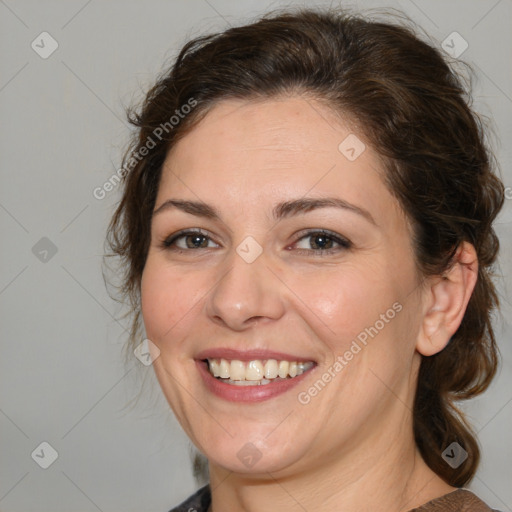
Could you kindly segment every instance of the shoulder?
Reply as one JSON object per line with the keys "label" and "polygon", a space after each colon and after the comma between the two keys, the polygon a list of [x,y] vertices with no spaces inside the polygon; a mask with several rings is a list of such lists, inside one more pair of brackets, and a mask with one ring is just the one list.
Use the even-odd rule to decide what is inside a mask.
{"label": "shoulder", "polygon": [[474,494],[470,491],[466,489],[457,489],[457,490],[435,499],[418,508],[413,509],[409,512],[500,512],[492,509],[488,506]]}
{"label": "shoulder", "polygon": [[207,485],[200,489],[188,498],[182,503],[176,507],[169,512],[207,512],[208,507],[210,506],[211,498],[210,487]]}
{"label": "shoulder", "polygon": [[[465,489],[459,489],[441,497],[435,499],[418,508],[413,509],[409,512],[500,512],[489,507],[474,494],[470,491]],[[169,512],[206,512],[211,502],[211,495],[209,486],[207,485],[201,488],[179,505]]]}

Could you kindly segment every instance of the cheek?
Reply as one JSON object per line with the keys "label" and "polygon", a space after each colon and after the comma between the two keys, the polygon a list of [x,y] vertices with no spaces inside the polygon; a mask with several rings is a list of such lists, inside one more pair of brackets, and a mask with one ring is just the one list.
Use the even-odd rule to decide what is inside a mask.
{"label": "cheek", "polygon": [[358,268],[344,268],[309,283],[302,281],[302,286],[296,295],[301,295],[308,309],[303,308],[304,315],[308,314],[308,322],[315,332],[316,337],[321,340],[326,351],[323,363],[326,371],[330,369],[337,375],[336,383],[332,388],[333,392],[340,386],[345,386],[348,380],[352,386],[357,382],[362,394],[356,401],[368,398],[362,390],[376,386],[369,395],[376,396],[385,389],[370,370],[391,385],[407,368],[406,359],[412,355],[412,348],[407,316],[401,303],[400,283],[390,279],[390,275],[365,266],[365,270]]}
{"label": "cheek", "polygon": [[194,276],[180,275],[174,270],[172,271],[156,261],[148,257],[141,281],[141,302],[142,314],[148,337],[155,340],[163,340],[168,338],[173,331],[178,332],[180,324],[198,303],[201,297],[201,286],[194,282]]}
{"label": "cheek", "polygon": [[294,285],[297,295],[310,311],[309,316],[313,313],[316,319],[315,324],[323,327],[332,343],[338,344],[345,340],[353,338],[366,327],[375,323],[381,313],[385,313],[392,305],[396,299],[388,281],[383,276],[353,268],[342,268],[332,272],[308,276]]}

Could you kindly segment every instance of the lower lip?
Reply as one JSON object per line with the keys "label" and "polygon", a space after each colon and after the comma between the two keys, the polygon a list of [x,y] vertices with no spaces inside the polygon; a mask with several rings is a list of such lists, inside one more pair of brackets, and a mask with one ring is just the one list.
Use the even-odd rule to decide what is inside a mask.
{"label": "lower lip", "polygon": [[196,361],[201,376],[207,388],[215,395],[226,400],[236,402],[260,402],[280,395],[290,390],[302,381],[314,368],[312,368],[300,375],[295,377],[262,385],[246,386],[239,386],[225,383],[212,376],[208,369],[206,361]]}

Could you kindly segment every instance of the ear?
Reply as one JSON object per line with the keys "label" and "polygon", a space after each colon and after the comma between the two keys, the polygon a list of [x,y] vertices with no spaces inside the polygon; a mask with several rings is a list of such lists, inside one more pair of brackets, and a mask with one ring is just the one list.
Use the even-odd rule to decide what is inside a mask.
{"label": "ear", "polygon": [[453,260],[453,264],[449,270],[441,276],[436,276],[428,279],[425,287],[424,315],[416,346],[417,351],[424,356],[431,356],[443,350],[461,323],[468,303],[475,286],[478,274],[478,259],[473,245],[464,241],[458,248]]}

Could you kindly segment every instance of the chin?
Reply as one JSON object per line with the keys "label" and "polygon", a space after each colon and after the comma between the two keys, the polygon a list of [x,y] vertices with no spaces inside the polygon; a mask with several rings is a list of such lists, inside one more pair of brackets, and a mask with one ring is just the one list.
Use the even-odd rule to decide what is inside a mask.
{"label": "chin", "polygon": [[292,433],[294,429],[289,426],[283,428],[281,435],[268,429],[252,429],[252,434],[236,435],[232,437],[224,431],[221,435],[213,436],[208,435],[206,431],[202,430],[195,443],[212,464],[237,473],[258,476],[256,475],[278,472],[285,474],[288,469],[304,462],[304,455],[313,440],[302,439]]}

